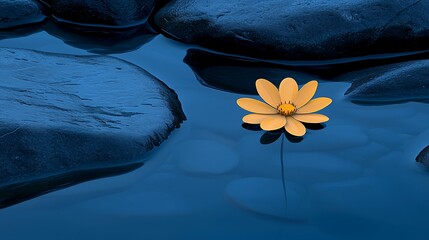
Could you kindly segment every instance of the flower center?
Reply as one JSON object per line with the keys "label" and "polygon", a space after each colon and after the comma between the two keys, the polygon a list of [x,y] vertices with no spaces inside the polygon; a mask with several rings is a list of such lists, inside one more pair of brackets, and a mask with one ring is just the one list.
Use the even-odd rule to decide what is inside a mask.
{"label": "flower center", "polygon": [[289,116],[293,115],[296,111],[297,110],[295,106],[293,104],[289,103],[285,103],[278,106],[277,109],[279,113],[280,114],[285,116]]}

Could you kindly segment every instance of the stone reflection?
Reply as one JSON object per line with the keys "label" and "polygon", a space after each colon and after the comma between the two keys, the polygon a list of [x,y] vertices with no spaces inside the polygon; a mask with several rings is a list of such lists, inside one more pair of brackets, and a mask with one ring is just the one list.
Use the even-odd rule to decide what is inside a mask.
{"label": "stone reflection", "polygon": [[89,52],[99,54],[112,54],[128,52],[139,48],[146,43],[152,40],[157,35],[147,24],[140,26],[126,29],[122,28],[118,29],[112,28],[105,29],[101,28],[87,28],[75,25],[63,24],[56,24],[52,22],[48,22],[45,26],[45,31],[51,35],[61,39],[65,43],[74,47],[86,50]]}

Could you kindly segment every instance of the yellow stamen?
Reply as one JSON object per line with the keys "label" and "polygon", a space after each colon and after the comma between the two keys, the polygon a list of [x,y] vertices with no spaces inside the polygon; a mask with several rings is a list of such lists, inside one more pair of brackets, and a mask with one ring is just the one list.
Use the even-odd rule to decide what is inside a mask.
{"label": "yellow stamen", "polygon": [[277,109],[279,113],[280,114],[285,116],[289,116],[293,115],[296,111],[297,110],[295,106],[291,103],[285,103],[278,106]]}

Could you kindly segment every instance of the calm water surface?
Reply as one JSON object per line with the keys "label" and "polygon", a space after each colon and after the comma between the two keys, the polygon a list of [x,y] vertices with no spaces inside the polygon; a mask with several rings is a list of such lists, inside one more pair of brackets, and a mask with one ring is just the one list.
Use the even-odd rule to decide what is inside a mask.
{"label": "calm water surface", "polygon": [[[177,92],[188,120],[171,134],[168,140],[149,154],[147,164],[128,174],[91,181],[45,195],[5,209],[0,210],[0,239],[381,239],[428,239],[427,221],[429,217],[429,192],[426,188],[429,178],[429,172],[415,163],[415,158],[421,149],[429,144],[429,105],[422,103],[409,103],[380,106],[361,106],[349,102],[343,95],[350,84],[342,82],[321,82],[317,95],[331,97],[334,103],[323,111],[331,119],[322,130],[310,130],[301,142],[295,143],[281,138],[270,144],[261,144],[262,131],[247,130],[241,126],[241,118],[246,113],[235,105],[236,98],[247,96],[208,88],[200,84],[191,70],[183,61],[189,46],[158,36],[141,48],[131,52],[113,55],[140,66],[164,82]],[[58,53],[89,54],[83,50],[71,47],[44,32],[21,38],[0,40],[0,47],[17,47]],[[312,79],[308,75],[292,76],[285,71],[284,76],[299,77],[302,83]],[[283,189],[281,161],[282,151],[285,185]]]}

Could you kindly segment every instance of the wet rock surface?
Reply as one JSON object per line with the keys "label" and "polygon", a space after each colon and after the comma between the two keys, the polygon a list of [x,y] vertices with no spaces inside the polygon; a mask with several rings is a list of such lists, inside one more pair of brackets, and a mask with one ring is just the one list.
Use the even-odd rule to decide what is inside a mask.
{"label": "wet rock surface", "polygon": [[127,27],[139,25],[145,22],[155,6],[155,0],[128,0],[124,1],[104,0],[42,0],[51,10],[54,17],[61,22],[67,22],[80,25],[112,27]]}
{"label": "wet rock surface", "polygon": [[[78,56],[46,53],[27,50],[0,48],[0,105],[2,110],[0,116],[0,189],[24,185],[31,188],[31,183],[54,177],[61,179],[62,174],[70,179],[75,172],[77,177],[84,171],[97,171],[125,166],[143,161],[146,152],[159,145],[185,118],[176,94],[163,83],[139,67],[115,58],[100,56]],[[79,177],[73,181],[79,182]]]}
{"label": "wet rock surface", "polygon": [[[0,0],[0,31],[3,29],[16,27],[24,25],[42,22],[46,17],[43,13],[43,10],[41,5],[35,1],[31,0]],[[1,38],[1,32],[0,33]]]}
{"label": "wet rock surface", "polygon": [[416,158],[416,161],[420,163],[424,164],[424,165],[429,167],[429,146],[426,147],[420,152]]}
{"label": "wet rock surface", "polygon": [[227,1],[191,0],[173,0],[160,10],[154,18],[155,23],[165,34],[182,42],[196,44],[222,51],[235,53],[263,58],[277,58],[293,60],[315,60],[340,58],[394,52],[401,52],[427,49],[429,36],[429,15],[427,11],[429,7],[429,1],[425,0],[386,1],[380,0],[373,1],[363,0],[350,1],[340,0],[335,1],[315,0],[307,1],[297,0],[285,2],[280,0],[265,1],[256,3],[252,0]]}
{"label": "wet rock surface", "polygon": [[366,103],[391,103],[409,101],[416,101],[427,102],[429,99],[429,70],[429,60],[419,60],[387,65],[353,72],[340,77],[343,79],[347,79],[352,82],[351,87],[346,91],[345,95],[351,99],[352,101]]}

